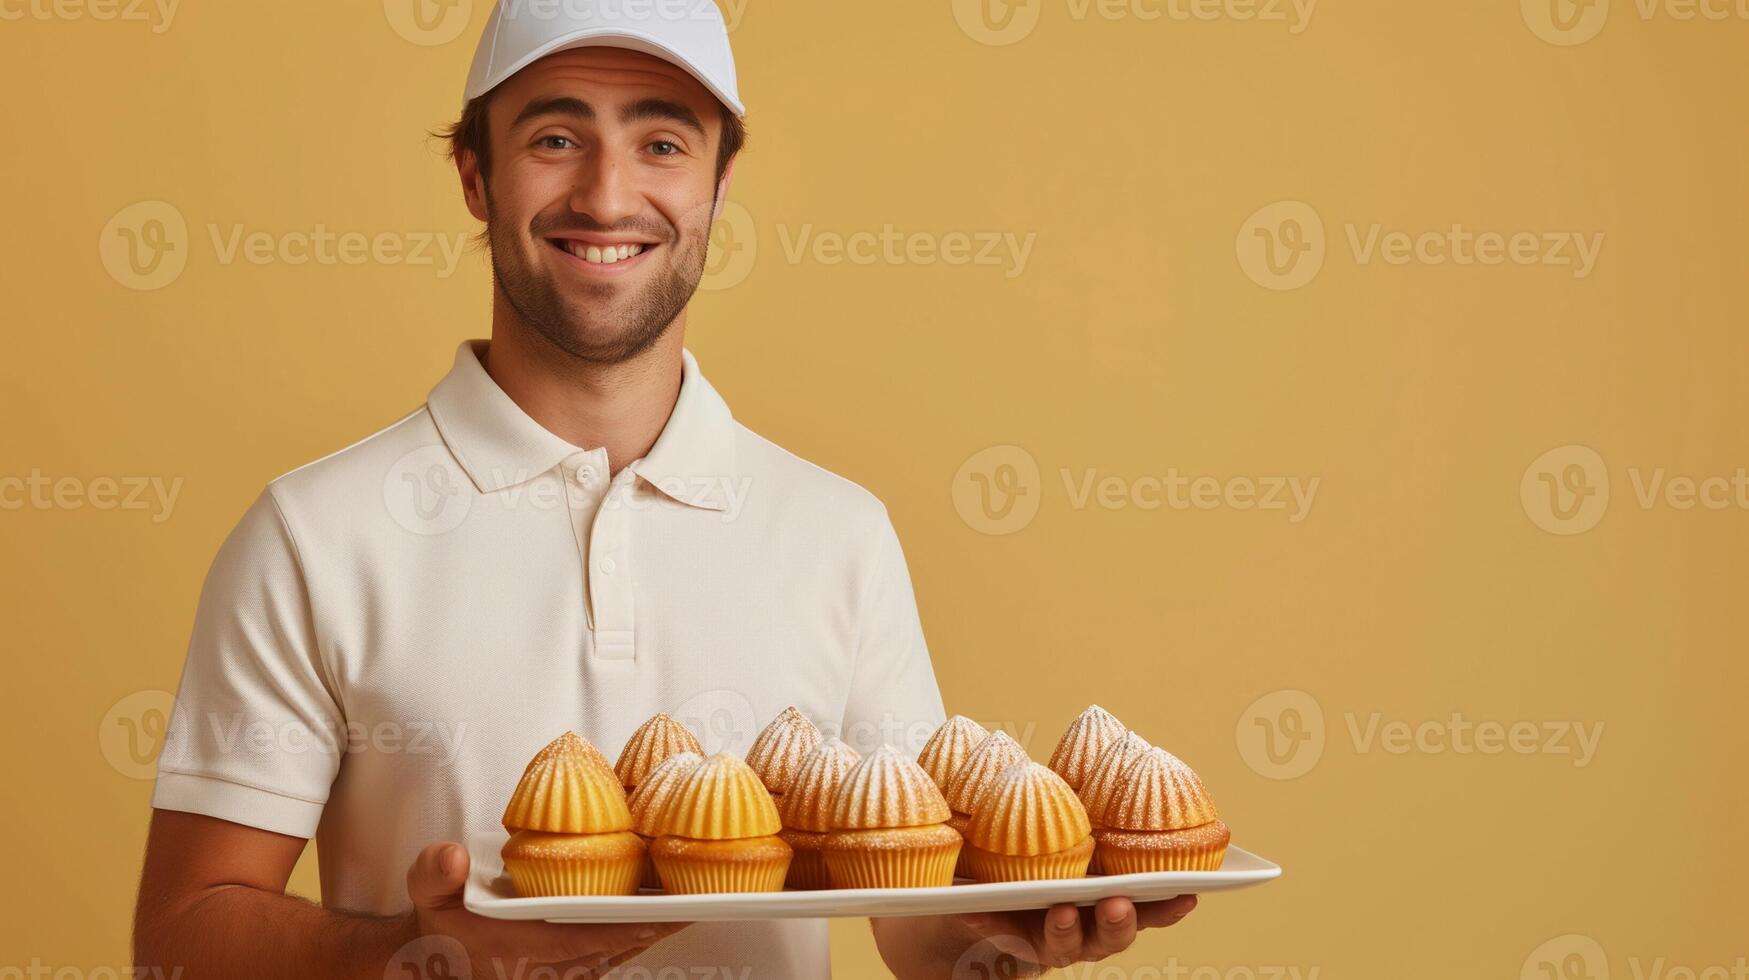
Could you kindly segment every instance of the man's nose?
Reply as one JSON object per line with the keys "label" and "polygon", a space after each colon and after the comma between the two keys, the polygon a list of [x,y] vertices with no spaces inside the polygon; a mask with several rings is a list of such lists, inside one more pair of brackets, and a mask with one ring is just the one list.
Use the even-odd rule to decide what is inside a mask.
{"label": "man's nose", "polygon": [[586,215],[599,225],[611,226],[622,220],[636,215],[639,210],[634,184],[623,161],[615,157],[601,156],[581,164],[569,201],[570,207],[574,212]]}

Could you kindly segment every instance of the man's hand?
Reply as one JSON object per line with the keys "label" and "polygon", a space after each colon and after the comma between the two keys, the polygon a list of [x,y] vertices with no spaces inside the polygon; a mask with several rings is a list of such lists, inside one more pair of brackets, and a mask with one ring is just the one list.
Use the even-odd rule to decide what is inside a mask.
{"label": "man's hand", "polygon": [[136,917],[135,966],[191,980],[244,977],[254,980],[307,980],[310,976],[351,980],[438,980],[459,977],[526,976],[541,967],[556,967],[555,974],[575,980],[596,977],[682,928],[683,924],[643,925],[566,925],[486,919],[466,911],[462,898],[469,865],[467,851],[453,842],[431,845],[418,856],[406,876],[413,910],[394,915],[369,915],[322,907],[284,893],[305,840],[195,814],[160,810],[154,812]]}
{"label": "man's hand", "polygon": [[960,980],[1037,976],[1055,967],[1100,960],[1129,948],[1140,930],[1170,926],[1184,918],[1198,903],[1195,895],[1184,895],[1165,901],[1136,904],[1122,897],[1106,898],[1090,909],[1061,904],[1048,909],[909,919],[877,919],[871,921],[884,960],[897,977]]}
{"label": "man's hand", "polygon": [[[547,966],[559,975],[580,980],[598,977],[685,927],[686,923],[583,925],[495,920],[474,914],[463,906],[463,890],[468,876],[469,858],[466,848],[454,843],[438,843],[424,849],[408,872],[408,891],[414,905],[412,919],[419,937],[443,937],[460,946],[447,948],[467,952],[473,976],[517,976]],[[444,948],[432,943],[417,950],[428,955],[444,955]]]}
{"label": "man's hand", "polygon": [[[1196,895],[1184,895],[1168,900],[1137,905],[1122,896],[1104,899],[1089,909],[1064,904],[1041,910],[970,915],[961,917],[962,924],[973,933],[989,941],[997,952],[1016,946],[1022,976],[1032,976],[1054,967],[1101,960],[1129,948],[1141,929],[1171,926],[1185,917],[1197,905]],[[1002,942],[1003,938],[1022,940],[1024,945]]]}

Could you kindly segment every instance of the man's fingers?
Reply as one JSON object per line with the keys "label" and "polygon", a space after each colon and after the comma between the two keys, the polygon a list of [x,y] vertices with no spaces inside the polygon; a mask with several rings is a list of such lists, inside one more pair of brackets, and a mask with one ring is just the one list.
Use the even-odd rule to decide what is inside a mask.
{"label": "man's fingers", "polygon": [[1192,911],[1197,905],[1197,897],[1193,895],[1184,895],[1165,901],[1142,903],[1136,907],[1140,928],[1156,928],[1170,926],[1177,923]]}
{"label": "man's fingers", "polygon": [[1092,935],[1084,952],[1091,959],[1101,959],[1127,949],[1134,942],[1138,927],[1138,917],[1136,908],[1127,898],[1115,897],[1102,900],[1091,911]]}
{"label": "man's fingers", "polygon": [[439,842],[426,847],[416,858],[409,870],[407,880],[409,897],[416,907],[426,910],[442,910],[461,906],[463,889],[468,875],[469,858],[465,848],[453,842]]}
{"label": "man's fingers", "polygon": [[1065,966],[1077,962],[1081,957],[1085,940],[1079,911],[1074,905],[1058,905],[1046,910],[1037,944],[1043,964],[1049,966]]}

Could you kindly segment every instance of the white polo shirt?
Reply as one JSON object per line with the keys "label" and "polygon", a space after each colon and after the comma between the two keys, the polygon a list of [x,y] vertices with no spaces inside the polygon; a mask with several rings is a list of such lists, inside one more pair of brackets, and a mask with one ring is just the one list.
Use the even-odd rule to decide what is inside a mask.
{"label": "white polo shirt", "polygon": [[[649,715],[666,710],[696,730],[709,750],[745,751],[762,725],[789,703],[863,752],[882,741],[916,752],[943,714],[900,545],[882,505],[864,489],[795,457],[741,426],[686,353],[678,402],[652,450],[610,479],[605,451],[570,446],[522,412],[481,367],[479,342],[464,345],[424,408],[358,444],[272,481],[220,550],[203,590],[174,717],[160,760],[153,805],[317,840],[324,904],[381,915],[406,910],[405,871],[423,846],[494,828],[528,758],[567,728],[589,737],[611,758]],[[824,922],[695,925],[634,962],[642,966],[751,968],[751,977],[816,979],[830,973]]]}

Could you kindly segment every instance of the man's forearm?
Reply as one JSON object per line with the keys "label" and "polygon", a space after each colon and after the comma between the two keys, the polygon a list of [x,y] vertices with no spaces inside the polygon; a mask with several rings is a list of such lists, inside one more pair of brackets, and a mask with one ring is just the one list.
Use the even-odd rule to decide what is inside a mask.
{"label": "man's forearm", "polygon": [[143,895],[136,926],[135,966],[162,970],[161,976],[178,980],[225,980],[245,976],[262,980],[305,980],[313,976],[381,980],[392,958],[418,934],[412,916],[374,917],[329,910],[299,898],[241,885],[218,886],[179,908],[151,908]]}
{"label": "man's forearm", "polygon": [[908,918],[874,918],[870,923],[881,957],[888,968],[898,980],[948,980],[954,976],[955,966],[967,950],[981,939],[951,916],[932,916]]}

